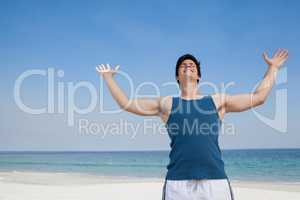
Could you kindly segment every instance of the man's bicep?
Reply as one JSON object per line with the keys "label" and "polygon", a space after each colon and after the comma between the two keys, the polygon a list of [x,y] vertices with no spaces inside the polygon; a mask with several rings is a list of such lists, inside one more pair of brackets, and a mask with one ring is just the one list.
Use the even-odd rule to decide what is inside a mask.
{"label": "man's bicep", "polygon": [[226,113],[231,112],[240,112],[245,111],[257,105],[256,100],[256,96],[251,93],[243,93],[245,94],[228,95],[228,93],[225,97],[225,109]]}
{"label": "man's bicep", "polygon": [[152,116],[159,115],[160,110],[159,105],[160,98],[158,97],[156,98],[138,98],[129,100],[129,103],[125,110],[132,113],[140,115],[147,115]]}

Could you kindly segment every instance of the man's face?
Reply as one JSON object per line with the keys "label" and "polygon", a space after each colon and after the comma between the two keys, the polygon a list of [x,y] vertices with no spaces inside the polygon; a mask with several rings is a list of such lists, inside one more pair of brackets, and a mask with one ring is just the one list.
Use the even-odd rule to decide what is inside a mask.
{"label": "man's face", "polygon": [[192,60],[188,59],[186,59],[181,63],[179,67],[177,79],[179,80],[179,82],[186,80],[197,81],[199,78],[197,70],[197,66],[196,65]]}

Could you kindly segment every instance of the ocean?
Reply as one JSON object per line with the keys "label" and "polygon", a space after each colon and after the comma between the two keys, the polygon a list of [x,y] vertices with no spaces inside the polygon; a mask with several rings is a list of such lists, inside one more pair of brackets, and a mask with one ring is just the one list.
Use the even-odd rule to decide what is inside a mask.
{"label": "ocean", "polygon": [[[0,152],[0,171],[24,171],[45,172],[86,173],[104,176],[117,176],[139,178],[164,178],[166,173],[166,166],[169,162],[168,151],[117,151],[112,152]],[[227,174],[231,180],[252,181],[262,181],[300,183],[300,149],[246,149],[244,150],[223,150],[222,154]]]}

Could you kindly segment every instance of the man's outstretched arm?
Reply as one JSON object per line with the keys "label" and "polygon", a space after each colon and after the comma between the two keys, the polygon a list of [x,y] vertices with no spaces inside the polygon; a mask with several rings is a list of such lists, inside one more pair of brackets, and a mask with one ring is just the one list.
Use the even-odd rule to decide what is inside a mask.
{"label": "man's outstretched arm", "polygon": [[277,50],[272,58],[269,58],[265,52],[263,55],[264,59],[268,66],[267,72],[265,74],[263,79],[253,93],[239,94],[235,95],[231,95],[225,94],[221,96],[221,102],[223,102],[224,110],[226,112],[241,112],[260,105],[265,102],[273,86],[277,76],[278,71],[283,64],[288,58],[288,50]]}
{"label": "man's outstretched arm", "polygon": [[160,98],[145,98],[129,99],[123,91],[118,85],[116,81],[114,80],[114,76],[117,72],[119,66],[117,66],[113,69],[110,68],[109,64],[105,65],[101,64],[96,69],[102,76],[107,84],[108,87],[113,97],[121,108],[129,112],[140,115],[147,115],[152,116],[159,115],[160,111]]}

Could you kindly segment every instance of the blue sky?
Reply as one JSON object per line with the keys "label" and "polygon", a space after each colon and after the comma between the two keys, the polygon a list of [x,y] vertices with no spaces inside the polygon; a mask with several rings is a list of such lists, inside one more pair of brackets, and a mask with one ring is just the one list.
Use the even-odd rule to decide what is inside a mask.
{"label": "blue sky", "polygon": [[[275,87],[266,104],[257,110],[264,115],[272,117],[275,112],[275,90],[279,88],[288,90],[288,133],[280,133],[262,122],[250,111],[226,116],[226,120],[236,125],[236,135],[225,135],[220,138],[221,148],[277,148],[300,147],[300,139],[298,118],[299,110],[299,96],[297,79],[300,71],[298,67],[300,59],[296,56],[300,51],[300,29],[298,24],[300,3],[296,1],[271,0],[265,1],[141,1],[0,1],[0,46],[1,94],[0,150],[131,150],[168,149],[169,141],[167,135],[139,134],[133,140],[126,136],[108,136],[102,139],[96,136],[82,136],[76,127],[67,126],[66,114],[53,114],[31,115],[20,110],[15,103],[13,93],[15,81],[22,72],[32,69],[44,70],[50,67],[64,71],[64,77],[55,79],[65,84],[69,82],[88,81],[99,87],[99,78],[95,71],[95,66],[100,63],[120,64],[122,70],[130,75],[136,85],[148,80],[159,85],[162,95],[173,95],[177,89],[162,87],[163,82],[174,81],[174,66],[177,58],[184,53],[191,53],[200,59],[202,66],[203,81],[210,81],[216,84],[233,81],[237,84],[228,91],[231,93],[248,92],[263,76],[267,68],[261,56],[264,49],[270,53],[280,47],[289,49],[290,57],[286,64],[288,82]],[[25,102],[35,107],[45,106],[47,102],[46,83],[45,77],[34,77],[24,83],[22,93]],[[88,115],[77,115],[75,119],[85,118],[98,123],[113,122],[121,118],[140,124],[145,118],[126,113],[105,115],[96,110]],[[76,95],[76,102],[83,107],[89,103],[89,95],[86,90],[80,90]],[[107,108],[117,107],[105,87],[104,96]],[[128,93],[128,83],[118,76],[116,79]],[[153,88],[143,88],[143,94],[153,94]],[[203,93],[210,93],[210,89],[204,88]]]}

